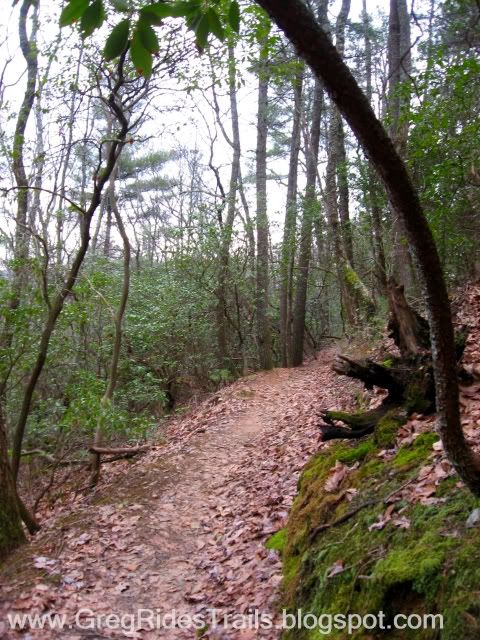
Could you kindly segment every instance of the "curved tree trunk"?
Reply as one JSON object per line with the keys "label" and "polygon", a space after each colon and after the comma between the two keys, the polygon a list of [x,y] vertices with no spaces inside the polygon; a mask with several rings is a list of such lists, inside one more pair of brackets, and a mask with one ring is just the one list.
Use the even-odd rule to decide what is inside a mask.
{"label": "curved tree trunk", "polygon": [[[32,110],[35,96],[38,68],[38,59],[36,41],[36,36],[38,25],[37,12],[38,0],[24,0],[20,9],[19,28],[19,38],[21,50],[27,64],[27,84],[16,122],[13,142],[12,155],[13,161],[12,166],[16,184],[18,190],[15,235],[14,262],[14,276],[13,293],[10,305],[12,309],[18,307],[22,290],[29,248],[28,211],[29,185],[24,162],[24,147],[26,126]],[[27,28],[28,15],[31,8],[34,8],[34,13],[30,38],[28,37]]]}
{"label": "curved tree trunk", "polygon": [[392,205],[403,219],[410,243],[415,253],[426,298],[429,319],[432,348],[432,359],[435,382],[439,432],[447,455],[465,484],[476,494],[480,496],[480,465],[466,441],[461,427],[456,374],[457,366],[449,298],[436,246],[417,193],[405,166],[385,130],[374,114],[371,106],[349,70],[309,9],[299,0],[286,0],[280,3],[276,0],[257,0],[294,44],[298,52],[315,71],[364,148],[383,181]]}

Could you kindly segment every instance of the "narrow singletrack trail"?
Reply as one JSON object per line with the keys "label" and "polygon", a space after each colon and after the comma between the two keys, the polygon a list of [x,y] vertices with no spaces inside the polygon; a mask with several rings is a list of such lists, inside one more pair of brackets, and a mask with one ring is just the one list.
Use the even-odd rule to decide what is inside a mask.
{"label": "narrow singletrack trail", "polygon": [[[248,616],[255,610],[275,619],[275,597],[281,578],[281,566],[276,553],[265,548],[266,539],[283,526],[295,495],[297,479],[306,461],[319,446],[318,415],[323,409],[348,407],[356,385],[331,373],[334,349],[325,350],[305,366],[295,369],[280,369],[251,375],[220,391],[184,417],[172,420],[166,434],[167,445],[156,447],[134,463],[116,462],[92,496],[76,500],[69,513],[52,518],[30,546],[13,555],[0,574],[0,613],[62,613],[73,628],[13,631],[0,621],[0,638],[63,638],[71,640],[85,638],[193,639],[200,636],[190,622],[196,614],[198,627],[216,611],[218,626],[204,629],[204,638],[229,640],[280,637],[276,629],[231,628],[236,615]],[[123,628],[107,628],[105,614],[136,614],[135,622],[125,617]],[[80,626],[75,618],[81,609],[91,610],[83,613]],[[138,610],[146,610],[138,620]]]}

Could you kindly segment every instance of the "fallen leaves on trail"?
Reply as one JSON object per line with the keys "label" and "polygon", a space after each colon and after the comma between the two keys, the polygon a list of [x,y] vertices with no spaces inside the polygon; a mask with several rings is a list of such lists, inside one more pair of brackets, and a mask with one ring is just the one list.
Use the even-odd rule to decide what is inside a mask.
{"label": "fallen leaves on trail", "polygon": [[[197,614],[213,607],[227,613],[244,613],[253,608],[273,614],[273,604],[281,578],[281,564],[277,553],[264,547],[266,540],[284,526],[294,497],[300,472],[318,447],[329,447],[319,442],[320,414],[329,406],[346,409],[359,384],[336,376],[330,368],[334,350],[322,352],[322,359],[293,370],[281,369],[249,376],[220,391],[186,415],[177,417],[166,423],[166,445],[154,447],[138,460],[109,465],[95,494],[89,497],[76,496],[69,510],[65,504],[59,508],[60,522],[53,514],[36,540],[31,566],[35,576],[51,576],[45,590],[35,590],[30,578],[11,582],[4,590],[5,608],[15,602],[27,611],[64,613],[70,621],[80,607],[90,607],[95,613],[132,611],[140,606]],[[335,492],[352,469],[338,462],[328,480],[330,490]],[[157,638],[157,633],[140,628],[128,633],[109,632],[109,637]],[[264,630],[240,636],[270,639],[278,638],[275,632]],[[169,639],[192,638],[191,630],[170,630]],[[220,636],[210,632],[208,637],[238,640],[238,633],[224,631]],[[44,629],[40,636],[31,631],[32,638],[52,639]],[[345,500],[351,500],[358,490],[346,489]]]}

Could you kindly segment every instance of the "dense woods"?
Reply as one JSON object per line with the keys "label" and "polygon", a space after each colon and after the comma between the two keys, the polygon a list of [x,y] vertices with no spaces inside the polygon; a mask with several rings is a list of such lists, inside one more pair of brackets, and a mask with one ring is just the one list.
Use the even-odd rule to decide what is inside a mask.
{"label": "dense woods", "polygon": [[[35,515],[43,503],[54,504],[59,488],[79,468],[92,470],[81,491],[98,483],[102,457],[137,453],[167,416],[250,371],[300,365],[334,338],[370,342],[381,335],[392,310],[392,291],[403,289],[408,310],[429,317],[440,432],[448,454],[465,482],[478,493],[478,470],[459,427],[456,379],[457,367],[446,285],[452,289],[479,275],[479,133],[479,7],[463,0],[421,1],[392,0],[379,9],[367,2],[276,2],[240,3],[233,2],[177,3],[170,13],[161,2],[143,7],[139,15],[124,2],[108,4],[70,1],[64,9],[36,0],[20,0],[7,12],[1,45],[0,122],[2,179],[0,377],[0,555],[24,540],[20,517],[32,534],[39,528]],[[430,339],[418,348],[430,351]],[[67,25],[80,19],[79,30]]]}

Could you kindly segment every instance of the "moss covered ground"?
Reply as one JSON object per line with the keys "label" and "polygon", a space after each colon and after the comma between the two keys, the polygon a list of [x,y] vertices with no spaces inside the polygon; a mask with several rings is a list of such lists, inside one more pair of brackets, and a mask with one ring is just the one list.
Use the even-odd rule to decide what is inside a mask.
{"label": "moss covered ground", "polygon": [[[390,521],[381,529],[369,529],[387,509],[387,497],[410,481],[414,487],[417,473],[431,457],[433,444],[438,439],[435,433],[423,433],[413,443],[402,446],[389,456],[378,455],[388,439],[373,436],[359,443],[337,443],[315,455],[306,466],[298,483],[298,493],[285,528],[270,538],[267,546],[278,550],[282,556],[284,577],[280,607],[293,612],[299,609],[316,615],[356,613],[361,615],[383,611],[389,620],[398,613],[441,613],[445,619],[443,630],[359,631],[348,637],[344,631],[333,631],[327,635],[317,629],[285,631],[283,640],[313,640],[317,638],[413,638],[421,640],[448,640],[480,638],[480,532],[478,528],[468,528],[464,525],[471,511],[480,506],[480,501],[459,485],[456,477],[449,477],[438,484],[432,504],[423,504],[417,500],[400,499],[394,503],[394,511],[408,521],[408,528],[402,528]],[[335,492],[325,492],[325,482],[337,460],[354,467]],[[352,501],[346,499],[348,489],[356,489]],[[336,574],[330,570],[338,563],[344,569]],[[331,527],[321,528],[336,521],[340,522]],[[392,429],[385,425],[389,437]],[[354,511],[355,515],[340,521]]]}

